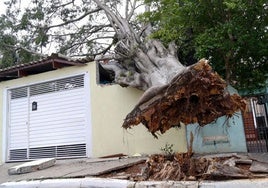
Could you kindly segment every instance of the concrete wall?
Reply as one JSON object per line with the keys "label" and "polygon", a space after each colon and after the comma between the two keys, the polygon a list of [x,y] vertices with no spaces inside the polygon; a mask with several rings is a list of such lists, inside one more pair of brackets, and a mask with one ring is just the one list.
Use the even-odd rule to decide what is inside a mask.
{"label": "concrete wall", "polygon": [[[194,137],[193,148],[194,152],[199,153],[206,153],[229,152],[247,152],[246,140],[245,135],[243,121],[241,112],[238,112],[232,116],[233,117],[228,118],[224,116],[219,118],[214,122],[207,125],[201,128],[198,124],[187,125],[187,139],[189,142],[190,136],[191,131]],[[233,88],[229,86],[228,90],[231,94],[238,92]]]}
{"label": "concrete wall", "polygon": [[6,149],[6,125],[3,123],[5,118],[4,115],[6,114],[5,109],[6,98],[5,93],[8,88],[23,86],[36,83],[70,76],[81,73],[89,73],[90,85],[90,105],[88,108],[91,115],[92,133],[91,141],[92,145],[91,152],[93,157],[97,157],[121,153],[132,155],[136,153],[146,154],[159,153],[166,143],[175,145],[173,147],[174,151],[186,151],[186,132],[184,127],[177,129],[173,129],[164,134],[159,136],[159,139],[155,139],[142,125],[137,126],[130,130],[123,130],[121,126],[126,115],[132,110],[142,93],[141,91],[131,88],[123,88],[117,85],[110,85],[102,86],[96,84],[96,66],[93,62],[81,67],[70,67],[21,78],[8,81],[0,82],[0,103],[2,110],[0,114],[1,123],[0,130],[0,152],[2,153],[0,156],[0,162],[4,161],[4,156]]}
{"label": "concrete wall", "polygon": [[193,147],[193,151],[197,153],[215,153],[222,152],[220,153],[227,152],[247,152],[247,149],[243,124],[242,120],[241,113],[237,113],[236,115],[228,119],[224,116],[219,118],[213,123],[207,125],[203,127],[201,127],[196,124],[188,125],[187,128],[187,138],[190,139],[190,132],[192,132],[194,136]]}
{"label": "concrete wall", "polygon": [[95,64],[91,64],[90,68],[91,72],[91,98],[93,131],[93,153],[95,157],[100,156],[119,153],[121,152],[127,154],[132,155],[136,153],[145,153],[149,154],[162,152],[159,149],[164,147],[166,143],[174,145],[174,151],[186,151],[186,144],[185,127],[178,129],[173,129],[164,134],[159,136],[159,139],[155,139],[142,125],[137,126],[130,130],[123,130],[122,127],[123,120],[126,116],[128,112],[130,112],[135,105],[142,94],[142,92],[138,90],[130,88],[123,88],[117,85],[105,86],[96,85],[96,68]]}

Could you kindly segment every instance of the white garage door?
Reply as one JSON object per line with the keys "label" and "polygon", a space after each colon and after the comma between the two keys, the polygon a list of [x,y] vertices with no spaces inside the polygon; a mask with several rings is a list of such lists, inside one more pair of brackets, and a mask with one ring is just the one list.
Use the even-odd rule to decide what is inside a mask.
{"label": "white garage door", "polygon": [[9,126],[8,159],[9,161],[53,157],[61,158],[72,157],[79,157],[87,155],[87,138],[86,140],[88,126],[86,105],[87,101],[85,85],[85,74],[76,76],[28,86],[9,90],[8,92],[9,100]]}

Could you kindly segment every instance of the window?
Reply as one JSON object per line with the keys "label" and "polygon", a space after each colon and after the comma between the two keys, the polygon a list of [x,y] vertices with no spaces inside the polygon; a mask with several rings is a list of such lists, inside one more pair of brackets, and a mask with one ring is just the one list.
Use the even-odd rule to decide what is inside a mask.
{"label": "window", "polygon": [[97,84],[104,85],[108,84],[112,84],[114,83],[115,75],[113,71],[112,70],[108,70],[104,69],[102,65],[105,62],[97,62]]}

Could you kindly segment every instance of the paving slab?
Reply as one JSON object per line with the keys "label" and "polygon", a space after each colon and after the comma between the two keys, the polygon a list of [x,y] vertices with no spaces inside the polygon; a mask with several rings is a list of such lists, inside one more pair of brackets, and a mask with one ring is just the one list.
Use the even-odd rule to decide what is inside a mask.
{"label": "paving slab", "polygon": [[45,159],[41,159],[29,162],[28,162],[15,166],[8,169],[8,173],[9,175],[22,174],[32,172],[39,170],[45,169],[50,167],[56,164],[56,159],[54,158],[47,158]]}
{"label": "paving slab", "polygon": [[251,158],[253,160],[258,161],[264,163],[268,163],[268,153],[250,153],[248,154],[249,158]]}
{"label": "paving slab", "polygon": [[265,173],[267,173],[268,171],[268,163],[259,162],[257,161],[253,161],[253,162],[249,170],[252,172]]}
{"label": "paving slab", "polygon": [[56,164],[52,167],[37,171],[23,174],[8,175],[8,169],[14,166],[20,165],[23,163],[7,163],[0,166],[0,183],[9,182],[13,181],[11,182],[26,180],[52,179],[61,178],[69,178],[88,177],[102,174],[114,170],[122,168],[143,162],[148,158],[146,157],[128,157],[130,158],[97,159],[88,159],[90,158],[79,159],[57,160]]}

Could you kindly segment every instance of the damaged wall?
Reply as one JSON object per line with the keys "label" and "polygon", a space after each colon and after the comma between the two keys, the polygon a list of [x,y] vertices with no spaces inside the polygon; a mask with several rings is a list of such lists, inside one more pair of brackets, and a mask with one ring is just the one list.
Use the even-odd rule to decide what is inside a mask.
{"label": "damaged wall", "polygon": [[165,134],[159,136],[159,139],[155,139],[144,126],[138,126],[126,131],[121,127],[126,114],[131,111],[138,101],[143,92],[132,88],[123,88],[118,85],[104,85],[106,86],[96,85],[96,67],[94,63],[90,64],[91,86],[92,91],[91,94],[93,133],[93,153],[95,157],[121,153],[132,155],[136,153],[144,154],[145,153],[150,154],[162,152],[160,149],[164,147],[166,143],[175,145],[173,147],[174,151],[186,151],[186,138],[185,127],[170,130]]}
{"label": "damaged wall", "polygon": [[88,149],[89,157],[97,157],[121,153],[131,155],[138,153],[145,153],[149,154],[162,152],[159,150],[167,144],[173,144],[174,151],[186,152],[186,134],[185,127],[170,130],[164,135],[159,136],[159,139],[155,139],[143,126],[139,126],[127,131],[121,127],[126,114],[134,107],[142,93],[141,91],[130,88],[123,88],[117,85],[113,85],[101,86],[96,84],[96,67],[95,63],[89,63],[84,66],[80,66],[68,67],[34,75],[24,77],[7,81],[0,82],[0,104],[1,108],[0,119],[2,120],[0,128],[0,163],[5,162],[7,153],[7,94],[6,96],[7,89],[19,87],[66,77],[79,74],[85,73],[89,74],[89,86],[86,88],[90,88],[88,112],[90,117],[90,128],[91,135],[88,135],[88,140],[91,144]]}
{"label": "damaged wall", "polygon": [[[187,140],[191,139],[190,138],[190,133],[192,132],[194,136],[193,147],[193,151],[197,153],[208,153],[231,152],[247,152],[247,148],[246,144],[245,135],[242,117],[241,112],[238,112],[230,118],[226,118],[225,116],[219,118],[215,121],[203,127],[201,127],[196,124],[188,125],[187,128]],[[237,92],[233,87],[228,87],[229,93],[235,93]]]}

